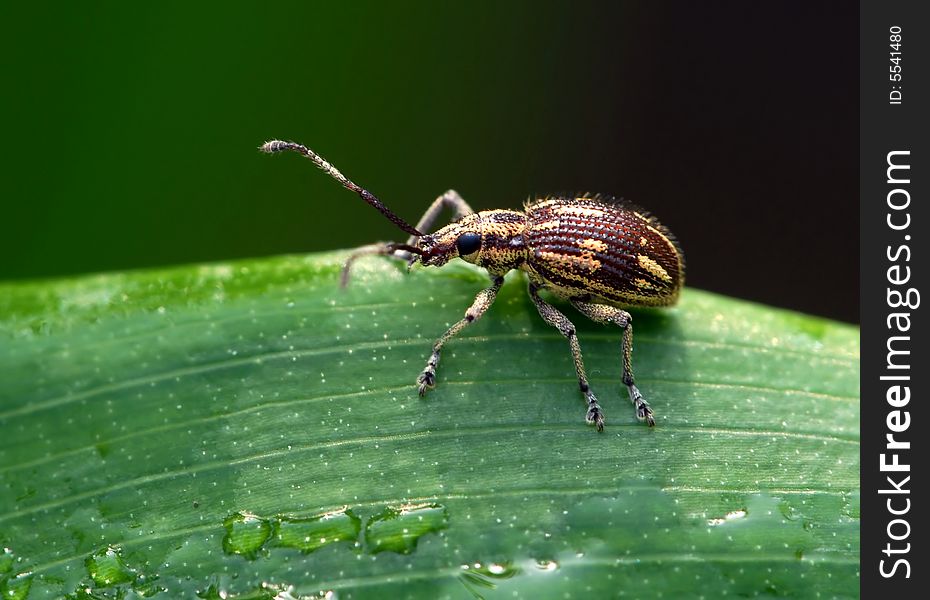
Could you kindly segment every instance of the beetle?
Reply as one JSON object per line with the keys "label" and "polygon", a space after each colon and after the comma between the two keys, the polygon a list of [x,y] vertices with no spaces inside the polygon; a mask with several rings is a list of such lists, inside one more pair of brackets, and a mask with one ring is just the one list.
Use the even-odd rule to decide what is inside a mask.
{"label": "beetle", "polygon": [[[346,188],[354,192],[411,237],[404,243],[388,242],[362,247],[350,255],[341,274],[345,286],[352,263],[361,256],[376,254],[406,259],[410,265],[440,266],[457,257],[487,270],[493,283],[479,292],[463,318],[451,326],[433,345],[432,352],[416,383],[421,397],[436,385],[436,370],[444,345],[488,310],[502,286],[505,273],[518,268],[527,274],[529,295],[544,321],[558,330],[569,342],[579,385],[587,403],[586,422],[603,432],[604,413],[589,385],[575,326],[562,312],[538,295],[541,289],[570,302],[580,313],[599,323],[616,325],[622,329],[622,376],[638,419],[655,426],[654,412],[635,384],[632,366],[632,317],[622,306],[669,306],[676,302],[684,283],[684,255],[674,235],[650,214],[625,201],[601,194],[552,195],[534,198],[525,203],[523,211],[500,209],[475,212],[455,190],[449,190],[432,203],[414,228],[386,207],[379,199],[344,176],[335,167],[306,146],[274,139],[259,147],[265,153],[292,151],[302,154]],[[446,208],[454,211],[454,221],[432,233],[426,233]]]}

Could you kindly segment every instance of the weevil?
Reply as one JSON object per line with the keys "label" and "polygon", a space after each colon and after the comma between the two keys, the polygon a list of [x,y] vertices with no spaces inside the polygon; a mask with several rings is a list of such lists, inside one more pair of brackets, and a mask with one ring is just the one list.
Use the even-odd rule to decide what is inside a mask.
{"label": "weevil", "polygon": [[[617,325],[622,331],[622,377],[639,420],[655,426],[654,412],[635,384],[632,365],[633,317],[621,307],[640,306],[669,306],[676,302],[684,282],[684,256],[676,239],[655,217],[631,204],[606,195],[579,194],[536,197],[526,202],[523,211],[500,209],[475,212],[457,192],[449,190],[434,201],[414,227],[386,207],[377,197],[354,183],[311,149],[296,143],[273,140],[259,148],[268,153],[295,151],[305,156],[344,187],[354,192],[411,237],[404,243],[380,243],[360,248],[349,256],[342,273],[343,286],[347,281],[352,262],[362,256],[375,254],[392,256],[427,266],[440,266],[457,257],[485,269],[491,278],[491,285],[479,292],[462,319],[455,323],[433,344],[432,352],[416,383],[421,397],[436,385],[436,371],[444,345],[467,326],[476,321],[490,308],[503,284],[505,274],[517,268],[527,274],[529,295],[543,320],[568,340],[579,385],[587,403],[586,422],[603,432],[604,412],[589,385],[574,324],[558,309],[538,295],[541,289],[570,302],[580,313],[599,323]],[[432,233],[428,233],[444,209],[454,211],[454,221]]]}

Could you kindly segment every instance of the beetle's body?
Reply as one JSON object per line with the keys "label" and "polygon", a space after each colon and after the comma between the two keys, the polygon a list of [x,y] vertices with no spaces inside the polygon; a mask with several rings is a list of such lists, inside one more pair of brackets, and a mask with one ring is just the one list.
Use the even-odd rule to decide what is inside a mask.
{"label": "beetle's body", "polygon": [[445,258],[452,255],[455,242],[464,232],[475,232],[481,236],[481,247],[477,255],[467,255],[462,258],[488,270],[491,275],[502,275],[514,269],[522,269],[537,286],[565,299],[584,298],[593,302],[621,306],[667,306],[675,303],[684,280],[684,270],[682,254],[674,238],[657,220],[632,205],[604,196],[572,195],[547,197],[527,202],[524,213],[507,210],[493,210],[474,213],[446,226],[435,234],[422,236],[420,243],[425,252],[423,262],[432,265],[431,254]]}
{"label": "beetle's body", "polygon": [[[682,251],[669,231],[642,209],[604,195],[568,195],[543,197],[526,203],[524,212],[506,210],[473,211],[453,189],[436,199],[414,228],[392,212],[373,195],[346,178],[336,168],[303,145],[272,140],[261,147],[266,152],[293,150],[303,154],[348,189],[355,192],[410,236],[406,243],[383,243],[362,248],[350,256],[342,273],[345,285],[352,261],[366,254],[390,255],[428,266],[440,266],[457,257],[487,269],[493,284],[479,293],[463,317],[434,343],[432,354],[417,380],[420,396],[435,386],[436,370],[443,345],[488,310],[501,287],[506,273],[519,268],[529,277],[529,294],[542,318],[568,339],[581,392],[587,399],[586,421],[603,431],[604,415],[596,398],[589,388],[574,324],[562,313],[538,295],[542,288],[568,301],[580,312],[595,321],[619,326],[622,330],[622,376],[639,419],[654,425],[653,411],[635,385],[632,370],[632,318],[621,306],[666,306],[675,303],[684,282],[684,261]],[[455,211],[457,219],[433,233],[426,233],[446,207]]]}

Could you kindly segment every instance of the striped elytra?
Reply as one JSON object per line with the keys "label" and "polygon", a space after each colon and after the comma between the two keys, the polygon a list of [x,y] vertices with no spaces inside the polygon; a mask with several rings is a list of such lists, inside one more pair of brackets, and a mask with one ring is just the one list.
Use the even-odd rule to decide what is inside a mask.
{"label": "striped elytra", "polygon": [[528,203],[525,239],[528,251],[528,266],[560,296],[567,297],[585,294],[613,303],[631,306],[666,306],[674,303],[684,282],[684,266],[683,255],[673,235],[653,217],[635,206],[604,196],[578,196],[574,197],[549,197]]}

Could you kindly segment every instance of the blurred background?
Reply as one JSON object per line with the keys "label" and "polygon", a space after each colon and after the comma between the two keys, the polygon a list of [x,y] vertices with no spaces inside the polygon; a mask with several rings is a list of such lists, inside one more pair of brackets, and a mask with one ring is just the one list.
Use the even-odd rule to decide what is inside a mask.
{"label": "blurred background", "polygon": [[476,209],[519,207],[530,193],[566,190],[602,191],[625,197],[651,210],[676,233],[686,253],[688,285],[847,321],[858,322],[858,6],[847,2],[754,3],[750,2],[303,2],[266,3],[4,3],[0,6],[3,136],[0,158],[3,234],[0,238],[0,280],[23,279],[351,247],[404,236],[372,209],[295,155],[265,157],[256,148],[270,138],[295,139],[313,148],[411,222],[445,189],[455,187]]}

